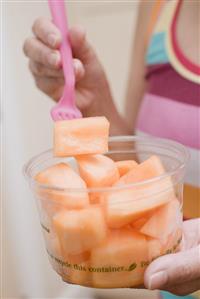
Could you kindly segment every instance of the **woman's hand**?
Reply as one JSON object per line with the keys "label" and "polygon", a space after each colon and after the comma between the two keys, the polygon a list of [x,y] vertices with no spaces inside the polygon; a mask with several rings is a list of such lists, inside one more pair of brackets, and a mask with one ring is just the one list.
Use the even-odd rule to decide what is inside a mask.
{"label": "woman's hand", "polygon": [[[128,128],[126,122],[119,114],[114,104],[107,79],[104,71],[93,49],[87,40],[86,35],[84,30],[78,27],[75,27],[70,30],[69,34],[74,60],[74,66],[76,81],[76,85],[75,89],[76,95],[76,104],[82,112],[84,116],[94,116],[103,115],[107,117],[111,123],[111,135],[118,135],[122,134],[126,135],[132,133],[132,128]],[[40,18],[35,21],[33,28],[34,37],[27,38],[24,44],[24,53],[29,59],[29,66],[38,88],[56,101],[58,101],[62,95],[64,84],[64,80],[59,49],[61,42],[61,35],[58,29],[52,22],[45,18]]]}
{"label": "woman's hand", "polygon": [[200,289],[200,219],[195,219],[193,220],[185,221],[183,225],[183,241],[182,250],[178,253],[163,256],[157,259],[150,264],[145,273],[145,285],[147,288],[152,290],[157,289],[165,290],[180,296],[190,294]]}
{"label": "woman's hand", "polygon": [[[24,53],[29,59],[29,66],[35,80],[37,87],[52,98],[57,101],[59,100],[62,94],[64,83],[63,71],[61,65],[61,59],[59,49],[61,42],[61,34],[57,27],[48,19],[41,17],[34,22],[32,30],[33,30],[34,37],[27,38],[24,44]],[[69,33],[74,59],[74,67],[76,79],[76,98],[79,108],[84,110],[98,101],[110,101],[111,97],[106,76],[102,67],[93,49],[89,44],[86,38],[85,31],[80,28],[76,27],[71,29]]]}
{"label": "woman's hand", "polygon": [[[63,71],[62,71],[60,54],[58,49],[61,43],[61,34],[55,25],[49,20],[45,18],[39,18],[34,22],[33,29],[34,37],[27,38],[24,44],[24,53],[29,59],[29,66],[35,80],[37,87],[56,101],[61,97],[63,89],[64,83]],[[82,110],[88,110],[89,106],[94,112],[102,113],[99,110],[102,106],[111,105],[112,99],[108,83],[103,69],[93,49],[88,42],[84,30],[78,27],[75,27],[70,30],[69,34],[74,58],[74,67],[76,79],[76,98],[78,107]]]}

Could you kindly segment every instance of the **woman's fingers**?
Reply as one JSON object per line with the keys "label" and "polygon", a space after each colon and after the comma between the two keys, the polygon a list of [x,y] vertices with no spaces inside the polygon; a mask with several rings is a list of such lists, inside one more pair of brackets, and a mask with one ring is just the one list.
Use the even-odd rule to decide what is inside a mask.
{"label": "woman's fingers", "polygon": [[44,17],[39,17],[34,23],[32,29],[33,32],[35,36],[39,39],[45,44],[53,49],[57,49],[60,46],[62,37],[61,38],[61,34],[57,27],[48,19]]}
{"label": "woman's fingers", "polygon": [[75,26],[77,27],[72,27],[69,32],[69,36],[71,44],[74,57],[78,58],[79,59],[85,64],[86,64],[92,60],[95,56],[94,50],[93,49],[88,42],[86,38],[86,34],[85,30],[81,27],[79,26]]}
{"label": "woman's fingers", "polygon": [[48,95],[50,95],[54,100],[58,101],[60,98],[62,94],[64,85],[64,78],[60,78],[44,77],[36,77],[35,75],[35,82],[37,87],[42,91]]}
{"label": "woman's fingers", "polygon": [[39,40],[36,38],[29,38],[25,41],[24,46],[24,52],[27,57],[39,63],[51,68],[57,69],[60,67],[61,63],[61,59],[59,51],[55,50],[53,50],[48,47]]}
{"label": "woman's fingers", "polygon": [[[61,43],[61,35],[59,31],[53,23],[47,19],[42,17],[35,21],[33,26],[33,30],[35,37],[27,38],[24,44],[24,52],[27,57],[36,62],[44,65],[49,68],[58,69],[61,65],[61,57],[58,49]],[[80,27],[75,27],[71,28],[69,32],[69,37],[71,44],[72,48],[73,56],[81,61],[85,65],[90,63],[96,59],[96,56],[93,49],[88,42],[86,38],[85,30]]]}
{"label": "woman's fingers", "polygon": [[52,69],[48,67],[47,68],[44,64],[36,62],[37,61],[30,60],[29,65],[29,67],[33,75],[39,77],[46,77],[59,78],[63,78],[63,70],[61,69]]}
{"label": "woman's fingers", "polygon": [[174,254],[164,256],[157,259],[150,264],[145,273],[144,281],[147,288],[152,290],[157,289],[169,289],[169,288],[180,284],[189,282],[197,280],[200,278],[200,246],[181,252]]}
{"label": "woman's fingers", "polygon": [[[30,60],[29,65],[29,67],[33,75],[37,77],[42,77],[59,78],[63,78],[63,70],[61,69],[57,69],[59,70],[49,68],[44,65],[44,64],[36,62],[37,61]],[[74,66],[74,70],[76,79],[76,82],[83,78],[85,71],[83,65],[80,60],[76,59],[74,59],[73,62]]]}
{"label": "woman's fingers", "polygon": [[85,74],[85,69],[82,63],[79,59],[73,59],[74,69],[76,79],[76,83],[77,82],[83,78]]}

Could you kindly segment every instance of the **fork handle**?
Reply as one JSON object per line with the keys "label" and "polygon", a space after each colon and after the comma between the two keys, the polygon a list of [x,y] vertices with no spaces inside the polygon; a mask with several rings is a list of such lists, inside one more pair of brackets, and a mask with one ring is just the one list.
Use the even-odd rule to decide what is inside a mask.
{"label": "fork handle", "polygon": [[65,90],[72,95],[68,97],[68,101],[69,99],[73,100],[74,98],[75,74],[74,76],[73,59],[71,45],[69,40],[68,31],[68,27],[67,18],[65,10],[65,4],[63,0],[48,0],[49,7],[50,9],[54,24],[57,26],[60,31],[62,36],[62,40],[60,48],[62,63],[64,73],[65,83]]}

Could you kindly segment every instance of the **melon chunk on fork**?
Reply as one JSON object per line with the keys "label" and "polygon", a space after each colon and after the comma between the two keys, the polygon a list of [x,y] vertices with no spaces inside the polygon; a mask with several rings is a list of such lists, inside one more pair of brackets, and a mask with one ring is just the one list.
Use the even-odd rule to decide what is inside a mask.
{"label": "melon chunk on fork", "polygon": [[79,155],[92,154],[100,154],[104,153],[108,151],[109,121],[104,117],[91,117],[87,118],[78,119],[59,121],[55,122],[54,129],[54,155],[57,157],[75,156]]}

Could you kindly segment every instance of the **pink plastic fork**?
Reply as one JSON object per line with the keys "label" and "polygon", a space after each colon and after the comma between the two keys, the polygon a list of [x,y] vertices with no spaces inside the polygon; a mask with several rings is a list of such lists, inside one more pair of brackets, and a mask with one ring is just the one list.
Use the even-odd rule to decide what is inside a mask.
{"label": "pink plastic fork", "polygon": [[67,19],[65,11],[65,5],[63,0],[48,0],[49,5],[53,20],[54,24],[58,27],[62,35],[62,42],[60,48],[62,63],[64,73],[65,83],[63,94],[61,98],[57,104],[51,110],[51,115],[54,121],[70,119],[79,118],[83,117],[81,113],[75,104],[75,78],[73,66],[73,62],[71,46],[69,41],[68,34],[68,28]]}

